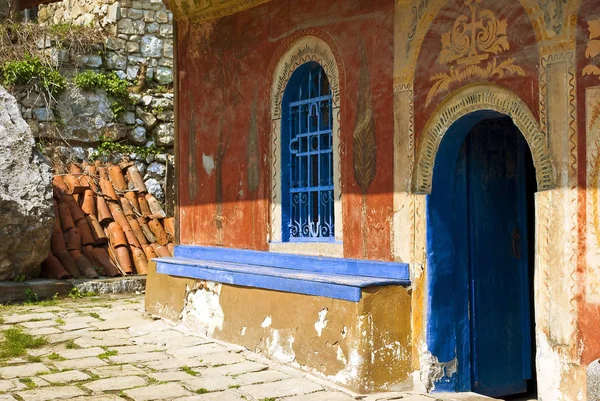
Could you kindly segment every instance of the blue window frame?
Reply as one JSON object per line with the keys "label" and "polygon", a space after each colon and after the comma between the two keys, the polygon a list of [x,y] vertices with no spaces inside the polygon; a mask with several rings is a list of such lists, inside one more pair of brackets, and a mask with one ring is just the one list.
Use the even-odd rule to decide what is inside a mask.
{"label": "blue window frame", "polygon": [[328,79],[322,67],[317,62],[309,62],[299,67],[292,76],[285,90],[282,107],[283,114],[282,127],[282,219],[282,238],[283,242],[304,241],[335,241],[334,202],[332,115],[332,94]]}

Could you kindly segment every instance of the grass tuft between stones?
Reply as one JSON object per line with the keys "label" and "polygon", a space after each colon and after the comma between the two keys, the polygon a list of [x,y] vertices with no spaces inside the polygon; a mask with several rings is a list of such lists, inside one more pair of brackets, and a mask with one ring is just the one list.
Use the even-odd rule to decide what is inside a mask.
{"label": "grass tuft between stones", "polygon": [[188,366],[184,366],[180,368],[182,369],[181,370],[186,373],[192,376],[198,376],[199,373],[193,370]]}
{"label": "grass tuft between stones", "polygon": [[197,390],[196,389],[196,394],[205,394],[211,392],[207,389],[205,388],[201,388]]}
{"label": "grass tuft between stones", "polygon": [[48,355],[48,359],[50,360],[57,361],[63,361],[67,359],[54,352],[52,354]]}
{"label": "grass tuft between stones", "polygon": [[20,328],[10,328],[3,331],[4,339],[0,344],[0,359],[4,359],[24,356],[27,352],[28,349],[38,349],[47,344],[47,340],[39,337],[35,337],[30,334],[26,333]]}
{"label": "grass tuft between stones", "polygon": [[81,349],[82,347],[75,343],[74,340],[75,339],[70,339],[68,340],[67,340],[65,345],[67,349]]}
{"label": "grass tuft between stones", "polygon": [[37,386],[33,380],[32,378],[28,377],[24,378],[20,378],[19,381],[27,386],[27,389],[33,389],[37,387]]}
{"label": "grass tuft between stones", "polygon": [[108,350],[102,354],[98,355],[98,358],[102,360],[107,359],[112,356],[114,356],[118,355],[118,351],[114,350]]}

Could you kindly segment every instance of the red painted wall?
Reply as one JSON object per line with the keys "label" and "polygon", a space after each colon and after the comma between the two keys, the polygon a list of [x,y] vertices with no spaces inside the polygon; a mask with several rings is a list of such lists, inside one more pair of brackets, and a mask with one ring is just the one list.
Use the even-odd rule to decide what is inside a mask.
{"label": "red painted wall", "polygon": [[[394,4],[392,0],[361,1],[355,0],[337,0],[322,2],[307,0],[274,0],[266,4],[201,26],[178,23],[179,113],[178,145],[180,242],[184,244],[213,245],[264,250],[268,248],[270,181],[270,114],[268,96],[273,77],[269,75],[269,66],[276,63],[275,54],[281,43],[304,30],[312,29],[334,49],[341,75],[341,129],[343,216],[345,257],[391,260],[391,223],[393,204],[393,104],[393,20]],[[370,98],[374,116],[377,154],[377,171],[374,179],[364,195],[356,183],[353,165],[353,134],[356,118],[361,57],[362,43],[370,77]]]}

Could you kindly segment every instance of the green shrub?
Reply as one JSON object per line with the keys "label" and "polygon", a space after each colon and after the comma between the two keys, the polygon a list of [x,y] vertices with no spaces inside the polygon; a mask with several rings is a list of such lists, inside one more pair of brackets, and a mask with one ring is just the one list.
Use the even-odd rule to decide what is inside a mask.
{"label": "green shrub", "polygon": [[75,85],[84,90],[104,89],[108,95],[117,100],[111,104],[111,109],[116,117],[117,117],[123,113],[131,102],[128,89],[129,83],[125,80],[119,78],[114,72],[107,74],[99,73],[92,71],[86,71],[75,76],[74,81]]}
{"label": "green shrub", "polygon": [[37,85],[53,96],[57,95],[65,89],[67,85],[67,80],[55,69],[42,63],[40,59],[26,54],[22,60],[10,61],[6,62],[1,68],[2,71],[3,83],[10,86],[15,85]]}
{"label": "green shrub", "polygon": [[108,156],[119,153],[124,155],[135,154],[143,158],[153,155],[164,153],[164,148],[153,145],[148,147],[144,146],[138,146],[126,144],[120,142],[116,142],[104,137],[100,137],[101,141],[102,141],[94,153],[91,157],[92,159],[96,159],[101,156]]}

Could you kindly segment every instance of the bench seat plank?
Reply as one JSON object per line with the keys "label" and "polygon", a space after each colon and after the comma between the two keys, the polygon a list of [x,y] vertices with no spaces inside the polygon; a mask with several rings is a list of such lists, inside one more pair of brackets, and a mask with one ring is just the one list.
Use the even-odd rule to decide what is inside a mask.
{"label": "bench seat plank", "polygon": [[174,256],[182,258],[228,262],[239,262],[249,265],[255,265],[313,272],[329,273],[356,276],[409,280],[409,269],[407,263],[387,262],[342,258],[323,257],[260,251],[220,247],[180,245],[176,247]]}
{"label": "bench seat plank", "polygon": [[[154,259],[157,263],[157,273],[200,279],[236,285],[327,297],[358,302],[361,298],[361,289],[367,287],[389,285],[409,285],[409,280],[389,278],[356,276],[319,272],[315,272],[252,264],[175,257]],[[301,264],[302,260],[298,260],[296,264]]]}

